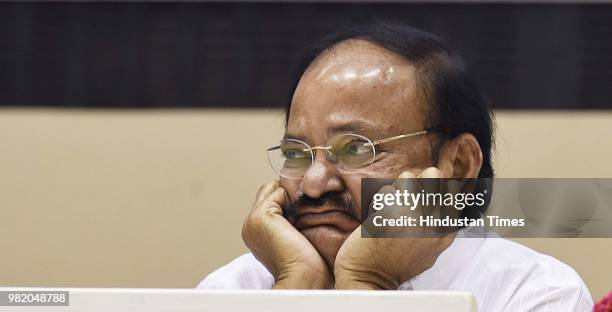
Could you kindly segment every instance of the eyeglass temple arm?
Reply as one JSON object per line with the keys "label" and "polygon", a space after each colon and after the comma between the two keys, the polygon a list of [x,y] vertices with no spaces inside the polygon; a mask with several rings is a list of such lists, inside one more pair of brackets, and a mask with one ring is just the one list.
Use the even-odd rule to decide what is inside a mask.
{"label": "eyeglass temple arm", "polygon": [[[372,142],[372,146],[374,146],[394,141],[401,139],[406,138],[422,135],[439,131],[439,127],[431,127],[424,130],[419,131],[415,132],[391,137],[374,141]],[[329,146],[316,146],[311,148],[302,149],[302,151],[317,150],[329,150],[333,147]],[[269,148],[268,151],[280,148],[280,146],[274,146],[276,147]],[[364,143],[364,146],[370,145],[370,143]]]}
{"label": "eyeglass temple arm", "polygon": [[[438,127],[432,127],[424,130],[419,131],[411,133],[405,134],[400,135],[387,138],[378,140],[372,142],[373,147],[374,146],[394,141],[405,138],[409,138],[412,137],[426,134],[438,131]],[[365,144],[369,145],[368,143]]]}

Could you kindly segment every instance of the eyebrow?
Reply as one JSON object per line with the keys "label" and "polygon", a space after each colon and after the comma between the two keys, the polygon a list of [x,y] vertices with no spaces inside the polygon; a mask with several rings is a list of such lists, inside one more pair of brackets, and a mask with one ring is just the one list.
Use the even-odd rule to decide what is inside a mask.
{"label": "eyebrow", "polygon": [[[385,129],[375,126],[368,122],[361,120],[353,120],[334,127],[328,127],[327,133],[330,135],[337,133],[352,133],[361,134],[369,137],[367,134],[371,135],[375,133],[378,135],[383,134],[388,132]],[[306,138],[301,135],[297,135],[286,132],[282,139],[295,139],[300,140],[306,142]]]}
{"label": "eyebrow", "polygon": [[356,120],[338,126],[336,127],[332,127],[328,128],[328,133],[349,132],[358,132],[362,133],[375,132],[383,132],[384,130],[377,127],[368,122],[360,120]]}

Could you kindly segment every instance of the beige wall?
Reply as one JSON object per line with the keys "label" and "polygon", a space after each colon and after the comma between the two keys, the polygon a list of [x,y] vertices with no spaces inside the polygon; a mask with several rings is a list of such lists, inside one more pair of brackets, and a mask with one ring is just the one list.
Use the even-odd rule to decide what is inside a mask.
{"label": "beige wall", "polygon": [[[0,112],[0,286],[157,287],[193,287],[208,272],[246,251],[240,239],[240,224],[249,209],[257,187],[275,176],[268,168],[264,149],[277,141],[282,131],[282,111],[148,111],[4,110]],[[498,112],[498,147],[494,164],[501,177],[612,177],[612,146],[609,142],[612,131],[612,112],[579,113],[545,112],[538,113]],[[553,255],[572,265],[586,280],[596,298],[612,289],[611,275],[612,239],[529,239],[520,241],[539,250]]]}

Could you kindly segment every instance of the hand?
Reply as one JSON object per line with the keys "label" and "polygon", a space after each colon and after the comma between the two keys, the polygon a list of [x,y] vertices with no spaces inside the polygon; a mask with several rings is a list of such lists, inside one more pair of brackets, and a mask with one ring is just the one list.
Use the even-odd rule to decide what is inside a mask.
{"label": "hand", "polygon": [[[434,264],[438,257],[454,240],[454,234],[440,235],[433,237],[411,237],[405,238],[401,237],[381,238],[361,238],[361,225],[344,242],[337,255],[334,266],[335,285],[337,289],[374,289],[397,290],[401,284],[428,269]],[[436,168],[427,168],[419,177],[409,172],[403,172],[399,178],[443,178],[442,173]],[[403,189],[414,188],[415,180],[402,180],[410,183],[401,183],[397,179],[395,184],[383,187],[387,193]]]}
{"label": "hand", "polygon": [[273,181],[263,186],[259,191],[251,212],[243,224],[242,233],[243,240],[255,256],[265,265],[275,278],[275,288],[305,288],[320,289],[332,287],[332,277],[325,262],[313,245],[283,217],[282,208],[289,200],[286,191],[280,186],[278,181]]}

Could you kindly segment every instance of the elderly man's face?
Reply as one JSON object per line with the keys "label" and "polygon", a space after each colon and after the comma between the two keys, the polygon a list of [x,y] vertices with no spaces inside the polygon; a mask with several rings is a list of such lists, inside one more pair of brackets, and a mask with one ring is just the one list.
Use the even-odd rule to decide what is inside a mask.
{"label": "elderly man's face", "polygon": [[[398,55],[366,41],[360,40],[347,40],[322,55],[312,64],[301,79],[293,97],[287,128],[286,137],[299,139],[313,146],[324,146],[333,135],[341,133],[354,133],[375,140],[420,130],[432,125],[426,124],[426,108],[419,93],[415,74],[416,68]],[[432,164],[431,155],[431,136],[418,136],[411,138],[377,146],[376,159],[372,165],[350,172],[340,170],[327,157],[325,151],[317,150],[314,162],[300,179],[281,178],[281,183],[294,203],[293,207],[298,213],[290,221],[315,246],[331,268],[339,248],[350,233],[359,226],[360,204],[360,179],[364,177],[392,178],[409,169],[416,173]]]}

